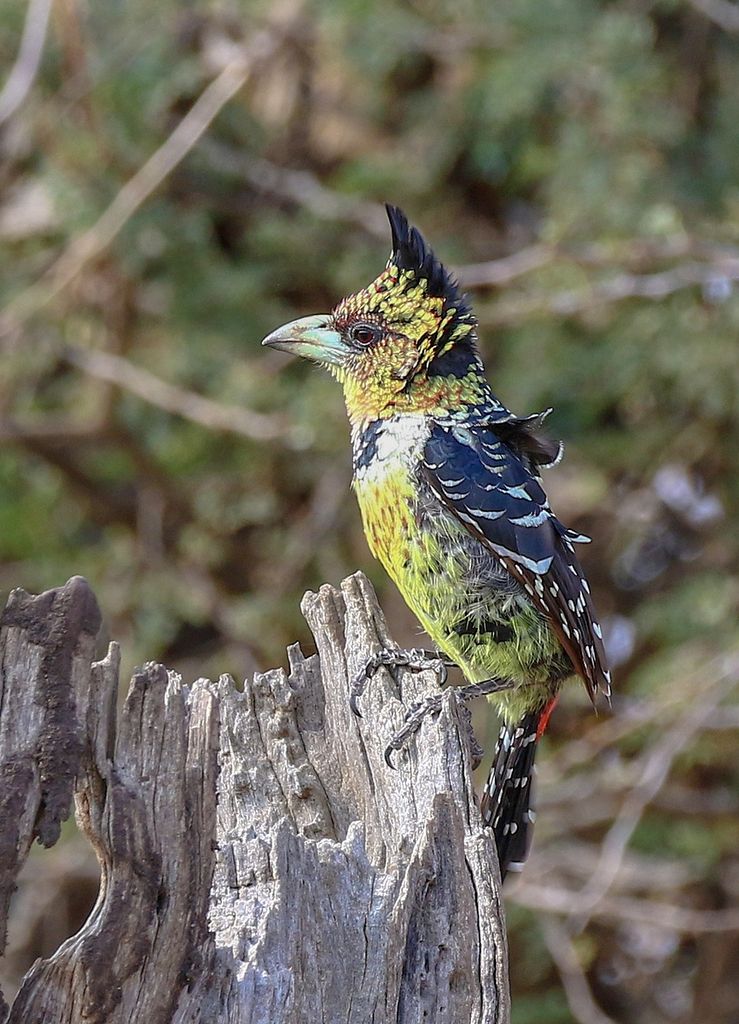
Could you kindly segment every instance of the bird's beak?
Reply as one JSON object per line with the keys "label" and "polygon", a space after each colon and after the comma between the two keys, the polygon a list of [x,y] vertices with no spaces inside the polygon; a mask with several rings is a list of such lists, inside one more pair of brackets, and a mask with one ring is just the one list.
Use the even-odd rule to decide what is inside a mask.
{"label": "bird's beak", "polygon": [[324,315],[301,318],[279,328],[262,340],[262,345],[282,350],[324,364],[341,366],[347,353],[347,347],[340,333],[329,326],[330,317]]}

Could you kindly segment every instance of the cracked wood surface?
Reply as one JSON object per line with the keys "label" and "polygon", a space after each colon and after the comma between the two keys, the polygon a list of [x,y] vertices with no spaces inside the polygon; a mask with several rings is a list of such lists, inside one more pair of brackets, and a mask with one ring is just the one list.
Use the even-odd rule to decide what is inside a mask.
{"label": "cracked wood surface", "polygon": [[[319,653],[306,659],[296,644],[288,650],[289,669],[259,674],[239,693],[229,676],[185,686],[177,675],[150,663],[133,676],[123,708],[116,714],[119,651],[113,643],[103,661],[92,661],[100,617],[92,591],[80,577],[37,597],[14,590],[3,616],[0,650],[0,956],[15,879],[34,839],[51,846],[74,798],[77,819],[96,851],[102,875],[99,898],[82,930],[29,970],[11,1007],[0,1006],[10,1024],[248,1024],[509,1024],[506,937],[492,834],[481,825],[472,786],[467,735],[450,696],[439,715],[424,722],[395,772],[384,765],[383,748],[402,722],[403,708],[389,673],[378,671],[361,702],[361,721],[348,709],[348,680],[390,635],[370,584],[358,573],[336,588],[305,596],[302,608]],[[434,673],[401,672],[403,703],[436,690]]]}

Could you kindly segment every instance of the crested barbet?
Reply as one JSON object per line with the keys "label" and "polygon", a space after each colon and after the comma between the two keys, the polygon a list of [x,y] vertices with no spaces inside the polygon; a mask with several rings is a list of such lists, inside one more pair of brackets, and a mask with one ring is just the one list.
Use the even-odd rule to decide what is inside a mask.
{"label": "crested barbet", "polygon": [[[539,473],[559,460],[562,448],[541,431],[544,414],[515,417],[491,391],[477,347],[476,320],[456,282],[398,208],[387,206],[392,236],[392,252],[383,273],[365,289],[342,300],[330,314],[299,319],[268,335],[263,344],[311,359],[326,367],[343,386],[353,445],[353,480],[367,541],[447,663],[459,666],[470,685],[455,688],[462,701],[483,693],[496,703],[504,722],[482,798],[482,817],[494,830],[502,874],[521,865],[527,856],[534,814],[530,803],[534,754],[566,678],[580,675],[594,703],[599,692],[609,698],[610,682],[601,633],[588,586],[574,551],[574,543],[589,539],[566,528],[550,508]],[[371,672],[380,665],[424,667],[424,651],[387,651],[374,658],[352,686],[353,708]],[[399,749],[427,711],[440,707],[439,698],[409,711],[408,725],[390,746]]]}

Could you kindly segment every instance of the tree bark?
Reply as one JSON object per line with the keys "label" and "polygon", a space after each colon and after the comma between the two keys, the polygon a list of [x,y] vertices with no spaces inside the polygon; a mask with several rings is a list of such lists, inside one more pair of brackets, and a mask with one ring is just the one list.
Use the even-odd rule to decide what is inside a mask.
{"label": "tree bark", "polygon": [[362,720],[351,715],[347,681],[390,636],[370,584],[359,574],[304,598],[303,608],[319,653],[305,659],[297,644],[288,650],[289,668],[258,675],[240,692],[229,677],[185,685],[178,675],[151,663],[135,674],[117,718],[118,648],[112,643],[104,660],[92,662],[100,617],[92,591],[80,577],[36,598],[14,590],[3,617],[0,653],[0,956],[4,947],[7,913],[16,878],[34,838],[53,845],[74,797],[77,819],[96,851],[102,873],[99,898],[85,925],[49,959],[35,962],[6,1016],[11,1024],[195,1024],[418,1024],[507,1024],[509,1017],[506,940],[495,847],[481,823],[472,786],[467,732],[450,695],[439,715],[426,720],[394,772],[383,761],[384,746],[402,722],[404,704],[437,689],[434,672],[400,672],[403,705],[390,674],[378,671],[362,700]]}

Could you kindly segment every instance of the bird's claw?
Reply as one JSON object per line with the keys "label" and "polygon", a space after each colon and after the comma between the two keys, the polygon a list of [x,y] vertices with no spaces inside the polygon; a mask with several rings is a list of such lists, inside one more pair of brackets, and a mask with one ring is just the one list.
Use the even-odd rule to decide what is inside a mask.
{"label": "bird's claw", "polygon": [[430,695],[422,700],[415,701],[409,706],[404,717],[404,724],[392,737],[384,752],[384,759],[387,765],[392,769],[396,767],[392,761],[393,754],[405,748],[409,740],[419,728],[423,720],[428,714],[437,713],[441,710],[443,693]]}
{"label": "bird's claw", "polygon": [[[511,689],[514,684],[510,681],[490,678],[481,682],[453,688],[449,691],[453,694],[468,734],[470,745],[470,752],[473,768],[477,767],[483,755],[483,750],[477,741],[472,728],[471,712],[467,702],[475,698],[505,691]],[[445,693],[438,693],[414,702],[408,709],[404,718],[404,726],[393,736],[384,753],[384,758],[389,767],[394,768],[392,757],[394,753],[404,748],[427,716],[440,712]]]}
{"label": "bird's claw", "polygon": [[358,702],[371,678],[379,668],[406,668],[418,671],[431,669],[438,673],[440,686],[444,686],[447,680],[449,666],[453,664],[434,652],[417,649],[404,650],[392,648],[384,648],[371,657],[363,668],[353,679],[350,688],[349,705],[354,715],[361,718]]}

